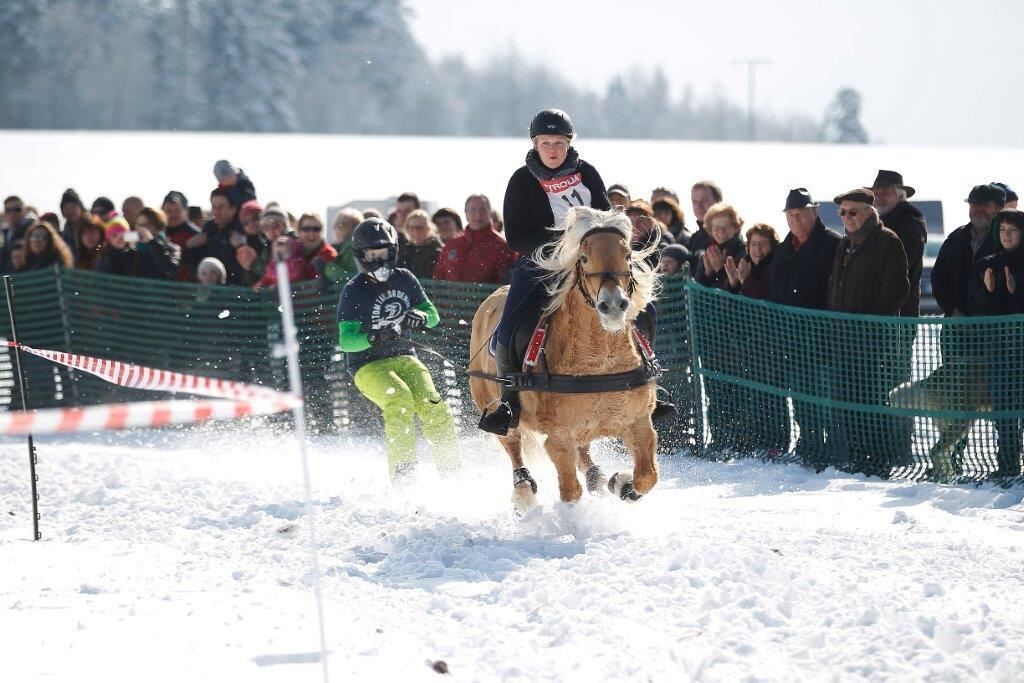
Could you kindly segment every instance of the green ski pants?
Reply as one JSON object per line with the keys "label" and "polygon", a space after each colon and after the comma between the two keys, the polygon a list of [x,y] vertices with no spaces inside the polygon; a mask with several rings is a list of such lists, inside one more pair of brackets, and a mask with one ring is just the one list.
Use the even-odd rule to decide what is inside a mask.
{"label": "green ski pants", "polygon": [[399,464],[415,462],[416,436],[414,415],[419,417],[422,430],[430,446],[437,467],[444,473],[456,469],[460,462],[460,445],[450,410],[436,390],[428,370],[415,356],[402,355],[369,362],[354,374],[354,382],[359,391],[383,411],[384,424],[389,472],[393,477]]}

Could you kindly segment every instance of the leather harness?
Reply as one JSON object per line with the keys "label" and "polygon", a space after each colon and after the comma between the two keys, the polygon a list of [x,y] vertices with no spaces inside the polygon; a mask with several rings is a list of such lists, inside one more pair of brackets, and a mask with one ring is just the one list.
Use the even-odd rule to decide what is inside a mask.
{"label": "leather harness", "polygon": [[[633,370],[619,373],[598,375],[567,375],[551,373],[548,368],[545,347],[548,336],[550,317],[540,319],[536,327],[525,352],[522,371],[502,377],[474,370],[468,371],[470,376],[498,383],[504,388],[519,391],[536,391],[556,393],[604,393],[634,389],[656,381],[662,372],[649,342],[634,323],[630,323],[630,332],[641,358],[641,365]],[[575,284],[590,307],[596,309],[597,304],[584,285],[586,277],[601,277],[601,284],[608,279],[618,282],[618,277],[628,277],[628,292],[631,297],[634,292],[636,283],[633,271],[606,271],[591,273],[583,272],[582,256],[576,263],[575,274]],[[600,227],[589,231],[581,238],[581,243],[595,233],[612,233],[622,236],[621,230],[610,227]],[[539,364],[540,371],[534,371]]]}

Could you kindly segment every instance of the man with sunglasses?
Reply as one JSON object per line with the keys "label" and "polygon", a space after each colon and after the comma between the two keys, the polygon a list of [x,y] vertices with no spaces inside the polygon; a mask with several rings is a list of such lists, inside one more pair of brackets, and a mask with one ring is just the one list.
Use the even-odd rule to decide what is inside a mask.
{"label": "man with sunglasses", "polygon": [[837,248],[829,285],[829,309],[842,312],[897,316],[909,292],[909,283],[907,257],[899,237],[883,225],[874,206],[874,196],[871,190],[862,187],[836,197],[834,201],[840,206],[839,213],[846,233]]}
{"label": "man with sunglasses", "polygon": [[[837,246],[829,288],[829,309],[847,313],[898,316],[910,290],[907,257],[900,237],[883,225],[874,206],[875,197],[871,189],[859,188],[835,197],[846,234]],[[910,432],[904,418],[840,408],[834,412],[833,428],[829,430],[828,448],[833,462],[849,462],[866,473],[888,478],[893,468],[910,464]],[[833,398],[839,401],[873,407],[886,405],[889,392],[899,381],[894,375],[891,359],[894,352],[877,333],[878,326],[845,321],[841,323],[844,352],[856,357],[853,362],[835,362],[831,365]]]}

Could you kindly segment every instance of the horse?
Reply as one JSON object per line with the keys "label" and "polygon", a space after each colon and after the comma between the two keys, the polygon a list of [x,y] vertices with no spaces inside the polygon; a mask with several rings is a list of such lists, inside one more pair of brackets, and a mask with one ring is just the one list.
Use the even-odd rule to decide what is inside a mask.
{"label": "horse", "polygon": [[[994,410],[984,371],[984,365],[976,362],[954,360],[942,364],[926,378],[913,382],[908,381],[894,388],[889,395],[889,402],[892,407],[938,411],[975,412]],[[948,480],[962,474],[962,456],[971,428],[977,420],[972,418],[936,417],[932,420],[939,437],[928,452],[932,465],[929,473],[941,480]]]}
{"label": "horse", "polygon": [[[655,243],[637,251],[631,248],[632,224],[621,210],[601,211],[582,206],[571,209],[562,224],[550,229],[560,234],[553,249],[539,249],[533,258],[545,275],[542,282],[551,298],[541,314],[548,325],[543,355],[550,373],[583,380],[638,370],[644,363],[642,343],[633,332],[635,318],[655,298],[659,280],[647,260],[657,247]],[[523,429],[546,437],[543,445],[557,472],[561,501],[577,502],[583,494],[576,470],[584,472],[589,492],[595,493],[607,488],[624,500],[633,501],[648,493],[659,479],[656,459],[657,435],[651,419],[656,389],[652,379],[632,388],[582,393],[556,393],[541,390],[521,392],[520,424],[498,439],[511,458],[513,473],[513,503],[520,512],[536,506],[536,484],[522,462]],[[500,401],[501,387],[496,380],[494,359],[487,353],[475,353],[469,366],[471,396],[480,412]],[[590,458],[589,444],[600,437],[619,437],[633,456],[633,472],[618,472],[609,481]],[[473,318],[470,351],[487,346],[501,316],[508,290],[507,285],[493,292],[479,307]]]}

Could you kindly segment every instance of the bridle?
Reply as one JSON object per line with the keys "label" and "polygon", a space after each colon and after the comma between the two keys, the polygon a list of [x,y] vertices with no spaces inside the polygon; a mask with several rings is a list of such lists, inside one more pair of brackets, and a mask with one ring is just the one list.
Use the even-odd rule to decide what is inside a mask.
{"label": "bridle", "polygon": [[[606,280],[612,280],[615,284],[619,284],[619,277],[628,277],[627,293],[631,298],[636,288],[636,281],[632,268],[627,271],[601,271],[588,273],[583,270],[583,258],[582,254],[576,263],[576,285],[580,291],[582,296],[589,306],[596,309],[596,302],[587,289],[585,285],[586,278],[600,278],[599,290]],[[581,246],[592,234],[607,233],[625,237],[620,229],[612,227],[596,227],[585,233],[580,241]]]}

